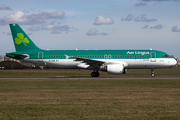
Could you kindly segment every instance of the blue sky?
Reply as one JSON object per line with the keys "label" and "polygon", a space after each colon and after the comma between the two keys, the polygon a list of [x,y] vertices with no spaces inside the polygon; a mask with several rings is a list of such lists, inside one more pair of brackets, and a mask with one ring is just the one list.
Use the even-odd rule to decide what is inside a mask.
{"label": "blue sky", "polygon": [[58,49],[65,50],[69,49],[73,50],[77,48],[81,50],[88,49],[103,49],[101,50],[109,49],[150,49],[150,48],[163,51],[180,58],[179,50],[180,40],[180,0],[109,0],[93,0],[89,1],[85,0],[18,0],[14,1],[10,0],[0,0],[0,35],[0,55],[5,55],[5,53],[15,51],[8,23],[18,23],[35,43],[38,46],[43,49],[48,49],[53,50]]}

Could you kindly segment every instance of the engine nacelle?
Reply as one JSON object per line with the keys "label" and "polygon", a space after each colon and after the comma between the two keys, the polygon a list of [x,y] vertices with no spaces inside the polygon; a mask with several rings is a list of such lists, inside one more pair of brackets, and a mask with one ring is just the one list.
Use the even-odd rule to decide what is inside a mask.
{"label": "engine nacelle", "polygon": [[112,65],[107,65],[107,72],[110,74],[125,74],[126,72],[126,70],[125,70],[123,65],[121,64],[110,64]]}

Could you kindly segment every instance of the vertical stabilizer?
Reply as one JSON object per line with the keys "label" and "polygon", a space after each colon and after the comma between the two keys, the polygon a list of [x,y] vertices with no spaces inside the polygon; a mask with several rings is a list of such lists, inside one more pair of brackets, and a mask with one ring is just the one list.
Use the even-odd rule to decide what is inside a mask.
{"label": "vertical stabilizer", "polygon": [[15,48],[17,52],[20,51],[26,51],[37,50],[41,50],[41,49],[37,47],[34,43],[22,29],[18,24],[9,24],[10,26],[11,31],[15,47]]}

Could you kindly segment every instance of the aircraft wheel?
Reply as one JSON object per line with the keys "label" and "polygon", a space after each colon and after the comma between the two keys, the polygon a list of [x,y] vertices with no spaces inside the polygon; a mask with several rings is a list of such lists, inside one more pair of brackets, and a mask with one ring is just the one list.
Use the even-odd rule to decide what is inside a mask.
{"label": "aircraft wheel", "polygon": [[99,72],[96,72],[96,77],[99,77]]}
{"label": "aircraft wheel", "polygon": [[91,75],[91,77],[98,77],[99,76],[99,72],[92,72]]}
{"label": "aircraft wheel", "polygon": [[95,77],[96,73],[95,75],[95,72],[92,72],[91,75],[91,77]]}
{"label": "aircraft wheel", "polygon": [[153,77],[155,77],[155,74],[153,73],[150,75]]}
{"label": "aircraft wheel", "polygon": [[151,69],[151,76],[154,77],[155,77],[154,69]]}

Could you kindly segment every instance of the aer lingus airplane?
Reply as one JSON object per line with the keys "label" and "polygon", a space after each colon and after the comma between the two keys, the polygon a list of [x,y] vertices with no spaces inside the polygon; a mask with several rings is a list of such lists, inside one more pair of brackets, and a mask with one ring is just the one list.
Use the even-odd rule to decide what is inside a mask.
{"label": "aer lingus airplane", "polygon": [[10,24],[10,27],[15,47],[16,51],[16,52],[7,53],[6,56],[20,60],[30,62],[39,65],[56,67],[74,69],[92,69],[91,77],[96,77],[100,76],[98,71],[105,71],[111,74],[124,74],[126,73],[126,69],[151,69],[151,74],[154,78],[154,75],[155,77],[154,70],[152,69],[159,68],[171,67],[177,64],[177,61],[173,58],[172,58],[166,53],[161,51],[153,50],[43,50],[36,46],[34,43],[28,36],[21,28],[18,24]]}

